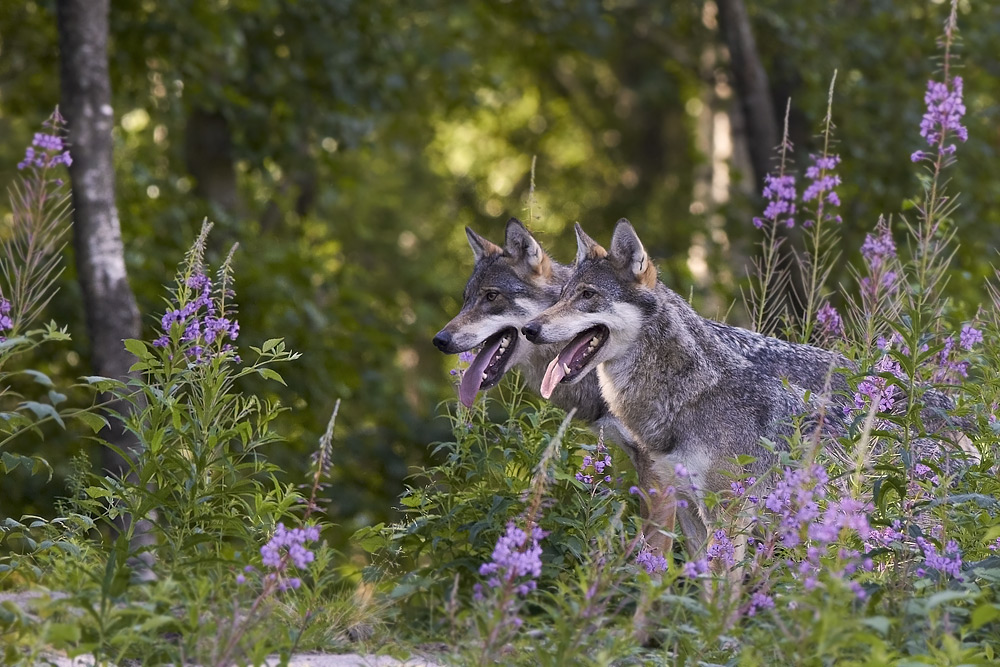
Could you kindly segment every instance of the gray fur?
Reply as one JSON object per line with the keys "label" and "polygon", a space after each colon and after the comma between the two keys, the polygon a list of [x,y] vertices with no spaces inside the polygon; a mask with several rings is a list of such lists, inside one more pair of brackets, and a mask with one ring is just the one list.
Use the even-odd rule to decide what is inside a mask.
{"label": "gray fur", "polygon": [[[582,260],[564,288],[560,300],[532,322],[538,326],[536,340],[549,344],[568,340],[595,326],[607,328],[606,341],[587,359],[582,372],[597,367],[602,393],[613,415],[635,439],[642,454],[640,480],[661,490],[674,484],[673,469],[679,463],[691,473],[692,489],[683,496],[697,507],[697,513],[681,510],[679,518],[692,551],[702,547],[710,520],[703,493],[729,491],[733,477],[749,474],[763,478],[776,462],[777,453],[762,445],[762,438],[785,447],[793,429],[791,418],[805,410],[804,389],[781,382],[774,370],[801,375],[820,389],[827,378],[799,363],[777,361],[781,355],[795,348],[701,318],[682,297],[659,282],[648,287],[647,258],[638,241],[620,237],[621,222],[608,256],[590,250],[584,254],[585,237],[580,240]],[[835,362],[831,354],[812,347],[826,370]],[[669,541],[660,539],[655,547],[669,549]],[[737,465],[737,457],[752,457],[746,465]],[[662,516],[672,524],[672,507]],[[746,354],[757,356],[759,364],[751,363]],[[634,237],[630,224],[626,231]]]}

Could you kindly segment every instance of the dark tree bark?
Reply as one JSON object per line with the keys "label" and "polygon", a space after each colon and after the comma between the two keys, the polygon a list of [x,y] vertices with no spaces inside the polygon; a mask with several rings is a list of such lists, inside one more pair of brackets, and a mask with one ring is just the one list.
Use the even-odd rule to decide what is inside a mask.
{"label": "dark tree bark", "polygon": [[759,56],[744,0],[717,0],[719,22],[722,35],[730,55],[730,64],[744,119],[757,193],[763,190],[765,176],[769,172],[774,151],[780,141],[779,121],[773,104],[768,77]]}
{"label": "dark tree bark", "polygon": [[194,108],[188,116],[185,134],[185,159],[187,170],[195,178],[195,193],[206,199],[218,209],[218,213],[232,215],[236,213],[239,201],[231,129],[227,120],[220,112]]}
{"label": "dark tree bark", "polygon": [[[109,0],[58,0],[57,9],[60,55],[62,112],[68,123],[72,163],[70,170],[74,211],[74,239],[78,276],[82,289],[92,366],[96,374],[122,380],[128,380],[128,371],[135,359],[123,346],[123,338],[138,338],[140,331],[139,312],[127,278],[120,225],[116,206],[111,131],[114,123],[107,52]],[[116,421],[103,435],[106,440],[126,451],[132,450],[134,441]],[[104,448],[104,466],[112,473],[120,473],[126,464],[109,448]],[[125,401],[111,406],[123,415],[129,408]]]}

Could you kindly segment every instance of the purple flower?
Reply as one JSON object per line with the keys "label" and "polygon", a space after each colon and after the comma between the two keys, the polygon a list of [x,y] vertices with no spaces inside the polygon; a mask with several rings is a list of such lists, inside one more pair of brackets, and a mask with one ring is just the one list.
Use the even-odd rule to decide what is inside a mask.
{"label": "purple flower", "polygon": [[874,271],[881,267],[885,261],[896,257],[896,247],[890,231],[887,225],[881,221],[876,229],[876,235],[868,234],[862,246],[861,251],[870,268]]}
{"label": "purple flower", "polygon": [[987,548],[992,551],[1000,552],[1000,536],[994,542],[989,544]]}
{"label": "purple flower", "polygon": [[[960,379],[968,376],[969,361],[953,358],[953,354],[956,350],[954,336],[950,336],[944,340],[942,349],[938,356],[939,367],[934,373],[933,378],[935,382],[958,384]],[[959,345],[967,350],[982,340],[982,333],[966,324],[960,334]]]}
{"label": "purple flower", "polygon": [[968,138],[968,131],[961,123],[966,110],[963,100],[963,78],[955,75],[950,81],[940,82],[929,80],[924,98],[927,108],[920,125],[920,134],[929,145],[946,155],[953,154],[956,150],[956,145],[944,143],[949,133],[953,133],[960,141],[965,142]]}
{"label": "purple flower", "polygon": [[853,580],[848,582],[848,586],[852,591],[857,599],[862,600],[867,597],[867,593],[859,582]]}
{"label": "purple flower", "polygon": [[46,123],[52,134],[40,132],[34,135],[32,145],[26,148],[24,159],[16,165],[18,170],[31,169],[45,170],[60,165],[70,166],[73,162],[68,150],[64,150],[65,146],[60,134],[63,130],[64,122],[56,111]]}
{"label": "purple flower", "polygon": [[597,447],[594,455],[587,454],[583,457],[580,469],[575,475],[575,478],[587,485],[599,486],[602,482],[611,482],[611,476],[607,473],[612,466],[612,459],[607,450],[602,438],[597,442]]}
{"label": "purple flower", "polygon": [[816,317],[822,333],[829,336],[840,336],[843,332],[843,326],[841,317],[835,308],[829,302],[825,302],[823,306],[818,311]]}
{"label": "purple flower", "polygon": [[786,468],[784,474],[764,501],[764,507],[779,516],[774,529],[785,547],[794,547],[801,543],[803,530],[820,516],[819,500],[826,496],[826,486],[828,475],[825,468],[818,464],[798,469]]}
{"label": "purple flower", "polygon": [[491,562],[480,565],[479,574],[488,577],[487,583],[492,589],[500,586],[502,582],[515,582],[520,579],[513,590],[523,596],[537,587],[536,579],[541,575],[542,564],[541,559],[542,550],[539,543],[547,534],[536,525],[532,526],[530,539],[526,532],[516,526],[511,520],[507,525],[505,534],[500,537],[493,552]]}
{"label": "purple flower", "polygon": [[668,563],[665,557],[661,555],[655,555],[644,546],[642,550],[636,555],[635,561],[638,565],[642,565],[649,574],[653,574],[666,571],[668,568]]}
{"label": "purple flower", "polygon": [[[731,489],[736,496],[741,497],[745,495],[748,489],[752,487],[757,481],[756,477],[751,476],[744,480],[738,480],[731,483]],[[759,499],[757,496],[752,495],[748,495],[747,500],[751,503],[757,503]]]}
{"label": "purple flower", "polygon": [[763,192],[763,196],[768,202],[762,217],[753,217],[753,224],[759,230],[766,224],[775,225],[784,218],[785,225],[790,228],[794,226],[794,216],[796,212],[796,191],[794,175],[774,175],[768,174],[765,178],[765,186]]}
{"label": "purple flower", "polygon": [[963,326],[960,335],[960,345],[964,350],[969,351],[977,344],[981,343],[983,340],[983,335],[981,331],[968,324]]}
{"label": "purple flower", "polygon": [[695,560],[686,562],[683,568],[684,575],[688,577],[693,578],[709,573],[709,563],[707,557]]}
{"label": "purple flower", "polygon": [[921,537],[917,537],[916,542],[923,552],[925,565],[940,572],[961,580],[962,561],[958,543],[954,540],[950,540],[946,545],[943,551],[939,553],[935,545]]}
{"label": "purple flower", "polygon": [[762,592],[757,592],[752,595],[750,605],[747,611],[747,616],[755,616],[759,610],[768,609],[772,609],[776,606],[773,597]]}
{"label": "purple flower", "polygon": [[[188,277],[185,282],[186,286],[195,292],[192,298],[185,303],[183,307],[169,310],[162,316],[160,324],[164,334],[154,341],[155,347],[167,347],[170,342],[170,333],[173,326],[178,323],[184,327],[180,342],[186,345],[185,353],[197,362],[201,362],[207,346],[216,346],[212,356],[230,353],[233,349],[229,343],[218,345],[221,340],[235,341],[239,334],[239,323],[225,314],[221,316],[217,316],[218,307],[213,297],[213,285],[211,279],[203,273],[199,272]],[[239,355],[233,355],[233,360],[240,364]]]}
{"label": "purple flower", "polygon": [[10,301],[4,297],[0,297],[0,332],[7,331],[13,328],[13,322],[10,313],[12,309],[12,305]]}
{"label": "purple flower", "polygon": [[[806,177],[809,182],[801,197],[804,202],[817,200],[817,215],[821,216],[823,221],[843,222],[841,216],[834,213],[824,212],[823,202],[833,207],[840,206],[839,197],[834,189],[841,184],[841,178],[833,172],[842,159],[837,154],[818,155],[810,154],[812,163],[806,170]],[[811,226],[813,220],[806,220],[804,226]]]}
{"label": "purple flower", "polygon": [[[845,498],[837,502],[830,502],[827,506],[821,521],[812,523],[808,528],[808,535],[811,540],[820,543],[831,543],[836,541],[843,529],[855,530],[862,537],[868,536],[871,532],[866,514],[867,506],[860,501],[850,498]],[[842,559],[848,559],[850,555],[843,555]]]}
{"label": "purple flower", "polygon": [[927,157],[927,154],[923,151],[918,150],[911,154],[910,158],[912,162],[916,163],[923,160]]}
{"label": "purple flower", "polygon": [[880,220],[874,234],[868,234],[862,246],[861,251],[867,265],[869,276],[863,277],[861,281],[861,287],[865,294],[875,296],[881,288],[891,293],[897,289],[897,273],[890,268],[897,255],[896,247],[889,226],[884,220]]}
{"label": "purple flower", "polygon": [[706,552],[707,556],[710,561],[715,560],[721,560],[726,566],[731,567],[735,564],[735,551],[734,546],[724,530],[720,529],[715,531],[711,543]]}
{"label": "purple flower", "polygon": [[236,580],[237,584],[241,585],[246,583],[246,579],[245,575],[241,573],[237,575]]}
{"label": "purple flower", "polygon": [[[890,384],[885,377],[870,375],[860,383],[854,395],[854,406],[844,406],[844,415],[849,415],[854,410],[865,411],[870,404],[878,404],[878,412],[887,413],[891,411],[895,403],[896,398],[899,393],[899,387],[894,384]],[[879,373],[889,374],[899,379],[902,375],[902,370],[899,364],[888,354],[882,357],[875,365],[874,370]]]}
{"label": "purple flower", "polygon": [[901,531],[902,526],[900,520],[894,520],[892,525],[870,530],[866,540],[872,545],[879,547],[890,547],[895,542],[901,542],[905,536]]}
{"label": "purple flower", "polygon": [[319,529],[315,526],[308,526],[291,530],[286,529],[283,523],[279,523],[270,541],[261,548],[262,563],[266,566],[278,570],[284,570],[286,562],[290,561],[297,569],[306,569],[314,559],[314,554],[304,546],[307,542],[319,540]]}

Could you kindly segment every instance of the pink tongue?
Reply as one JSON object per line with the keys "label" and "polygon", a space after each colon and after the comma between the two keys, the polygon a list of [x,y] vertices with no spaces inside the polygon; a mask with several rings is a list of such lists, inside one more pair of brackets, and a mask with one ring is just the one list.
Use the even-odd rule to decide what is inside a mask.
{"label": "pink tongue", "polygon": [[563,363],[561,353],[549,363],[542,381],[540,392],[543,398],[549,399],[555,388],[562,379],[567,375]]}
{"label": "pink tongue", "polygon": [[548,399],[558,384],[567,374],[564,366],[571,363],[574,358],[593,337],[593,333],[589,330],[580,334],[562,350],[558,356],[549,363],[541,385],[540,392],[543,398]]}
{"label": "pink tongue", "polygon": [[481,386],[483,372],[499,348],[502,337],[498,336],[495,342],[482,350],[476,357],[469,368],[464,373],[459,390],[459,396],[462,403],[467,407],[472,407],[476,396]]}

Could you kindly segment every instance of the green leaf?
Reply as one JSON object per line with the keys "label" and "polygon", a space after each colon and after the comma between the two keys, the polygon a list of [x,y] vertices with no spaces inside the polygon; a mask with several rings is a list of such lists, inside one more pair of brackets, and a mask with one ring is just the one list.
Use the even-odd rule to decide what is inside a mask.
{"label": "green leaf", "polygon": [[367,527],[356,532],[351,542],[359,546],[368,553],[373,553],[377,550],[387,546],[389,541],[383,532],[384,528],[384,522],[375,526]]}
{"label": "green leaf", "polygon": [[78,623],[50,623],[46,629],[46,639],[56,646],[67,644],[74,644],[80,641],[81,635],[81,625]]}
{"label": "green leaf", "polygon": [[46,387],[54,387],[52,380],[45,374],[39,371],[29,369],[22,372],[29,375],[39,384]]}
{"label": "green leaf", "polygon": [[92,498],[111,498],[112,496],[111,492],[107,489],[102,487],[90,486],[85,489],[85,493]]}
{"label": "green leaf", "polygon": [[108,426],[107,420],[103,417],[94,413],[84,410],[82,410],[73,414],[72,418],[81,421],[95,433]]}
{"label": "green leaf", "polygon": [[127,350],[136,357],[141,360],[147,359],[151,356],[147,344],[143,341],[135,339],[125,339],[124,344]]}
{"label": "green leaf", "polygon": [[81,379],[88,384],[95,385],[99,391],[104,391],[124,387],[124,383],[115,379],[102,376],[83,376]]}
{"label": "green leaf", "polygon": [[40,419],[51,418],[65,429],[65,425],[57,410],[50,405],[32,401],[27,401],[19,406],[19,408],[27,408],[32,412]]}
{"label": "green leaf", "polygon": [[260,376],[266,379],[279,381],[282,385],[286,384],[281,375],[272,369],[268,368],[261,368],[257,370],[257,371]]}
{"label": "green leaf", "polygon": [[975,609],[971,615],[971,623],[973,629],[978,629],[984,625],[1000,617],[1000,605],[994,604],[982,604]]}
{"label": "green leaf", "polygon": [[875,630],[879,633],[884,636],[889,633],[891,623],[887,617],[881,616],[874,616],[872,617],[864,618],[861,623]]}
{"label": "green leaf", "polygon": [[67,396],[61,393],[51,389],[48,393],[48,397],[52,405],[54,406],[64,402],[67,400]]}
{"label": "green leaf", "polygon": [[265,353],[275,348],[278,344],[282,342],[283,338],[273,338],[265,341],[261,349],[261,352]]}
{"label": "green leaf", "polygon": [[80,554],[81,552],[78,546],[71,542],[59,540],[61,541],[55,541],[54,546],[57,548],[69,554],[76,556]]}
{"label": "green leaf", "polygon": [[0,464],[3,468],[4,472],[8,473],[13,471],[21,465],[24,465],[27,469],[31,461],[26,457],[8,452],[3,452],[0,456]]}
{"label": "green leaf", "polygon": [[941,591],[932,595],[927,599],[926,608],[929,610],[946,603],[958,600],[966,600],[972,597],[971,593],[963,591]]}
{"label": "green leaf", "polygon": [[36,475],[43,471],[49,471],[49,480],[51,480],[53,470],[47,461],[41,457],[36,455],[31,457],[33,462],[31,470],[33,475]]}
{"label": "green leaf", "polygon": [[16,336],[18,337],[9,338],[0,342],[0,351],[13,348],[18,346],[28,341],[27,337],[21,336]]}

